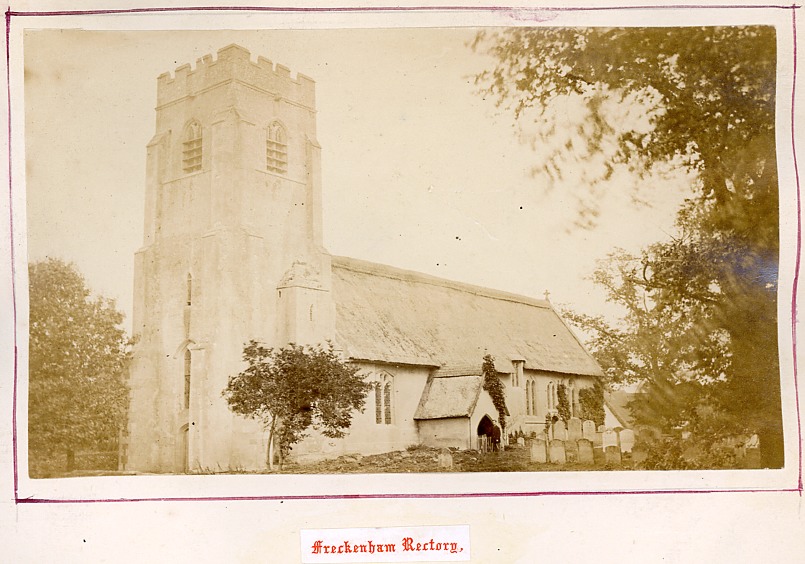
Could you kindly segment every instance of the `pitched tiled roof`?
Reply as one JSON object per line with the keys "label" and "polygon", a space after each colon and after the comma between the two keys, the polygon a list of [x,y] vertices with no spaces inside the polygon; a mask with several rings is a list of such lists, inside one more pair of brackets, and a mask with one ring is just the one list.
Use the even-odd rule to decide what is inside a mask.
{"label": "pitched tiled roof", "polygon": [[479,376],[456,376],[450,377],[431,378],[426,385],[413,419],[417,420],[450,418],[457,417],[467,417],[471,415],[478,400],[482,387],[483,378]]}
{"label": "pitched tiled roof", "polygon": [[512,372],[511,360],[525,360],[525,368],[581,375],[602,375],[601,369],[554,310],[549,302],[457,282],[350,258],[332,257],[332,290],[336,308],[336,342],[350,358],[393,363],[416,364],[474,373],[471,367],[479,369],[485,354],[493,354],[498,372]]}
{"label": "pitched tiled roof", "polygon": [[605,392],[605,402],[614,416],[621,424],[625,428],[633,428],[634,424],[634,419],[628,405],[638,394],[628,392],[624,390],[611,391]]}

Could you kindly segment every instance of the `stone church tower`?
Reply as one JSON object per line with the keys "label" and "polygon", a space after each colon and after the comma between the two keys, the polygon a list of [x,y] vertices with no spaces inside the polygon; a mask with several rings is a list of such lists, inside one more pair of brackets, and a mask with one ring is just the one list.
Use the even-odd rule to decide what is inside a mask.
{"label": "stone church tower", "polygon": [[260,424],[232,414],[221,395],[229,377],[244,368],[241,355],[244,343],[254,338],[274,347],[289,343],[318,343],[334,337],[334,309],[330,295],[331,259],[322,246],[320,148],[317,143],[314,81],[300,74],[292,78],[289,69],[260,57],[255,64],[246,50],[234,44],[199,60],[194,70],[187,64],[157,78],[156,133],[147,148],[144,245],[135,255],[134,333],[138,336],[130,376],[131,397],[127,469],[142,471],[181,471],[225,466],[227,460],[230,468],[264,468],[266,439]]}

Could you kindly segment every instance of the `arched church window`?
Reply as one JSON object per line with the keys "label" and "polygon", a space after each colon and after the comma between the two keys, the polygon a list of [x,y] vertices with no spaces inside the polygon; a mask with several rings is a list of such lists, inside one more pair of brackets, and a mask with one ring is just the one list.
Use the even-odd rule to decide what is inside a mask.
{"label": "arched church window", "polygon": [[382,414],[383,410],[382,403],[383,399],[381,393],[381,387],[380,383],[375,383],[374,387],[375,401],[375,412],[376,424],[382,424]]}
{"label": "arched church window", "polygon": [[288,160],[287,147],[287,135],[283,126],[277,122],[273,122],[267,129],[266,151],[266,166],[269,171],[281,174],[285,174],[287,171]]}
{"label": "arched church window", "polygon": [[374,392],[375,406],[375,420],[376,424],[384,424],[388,425],[392,424],[392,415],[393,377],[386,373],[384,373],[375,377],[376,379],[372,386]]}
{"label": "arched church window", "polygon": [[532,392],[531,384],[531,380],[527,378],[526,383],[526,415],[532,415],[531,410],[531,390]]}
{"label": "arched church window", "polygon": [[537,415],[536,388],[536,381],[532,379],[530,383],[531,392],[530,396],[531,406],[531,415]]}
{"label": "arched church window", "polygon": [[384,421],[387,425],[391,424],[391,382],[386,382],[384,389]]}
{"label": "arched church window", "polygon": [[189,349],[185,349],[184,358],[184,407],[185,409],[189,408],[190,402],[191,371],[191,352]]}
{"label": "arched church window", "polygon": [[182,161],[183,165],[183,172],[190,173],[202,170],[202,129],[199,121],[192,121],[186,128],[184,136]]}

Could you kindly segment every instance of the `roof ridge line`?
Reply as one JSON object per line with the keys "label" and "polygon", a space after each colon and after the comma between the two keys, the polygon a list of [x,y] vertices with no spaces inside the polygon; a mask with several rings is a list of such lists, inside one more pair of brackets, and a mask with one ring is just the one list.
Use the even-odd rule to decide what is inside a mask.
{"label": "roof ridge line", "polygon": [[552,305],[544,300],[500,290],[439,277],[428,274],[384,264],[349,257],[333,255],[332,260],[332,266],[391,279],[406,281],[444,287],[484,297],[528,305],[545,309],[553,309]]}

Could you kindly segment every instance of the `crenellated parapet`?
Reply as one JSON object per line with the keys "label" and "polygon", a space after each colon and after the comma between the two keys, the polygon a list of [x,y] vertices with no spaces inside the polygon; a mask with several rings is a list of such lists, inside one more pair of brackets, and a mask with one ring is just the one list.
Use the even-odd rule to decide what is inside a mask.
{"label": "crenellated parapet", "polygon": [[218,50],[216,59],[210,54],[198,59],[194,69],[188,63],[176,68],[172,77],[170,73],[162,73],[157,80],[157,103],[158,107],[186,97],[196,95],[214,86],[231,81],[237,81],[314,109],[315,105],[315,82],[310,78],[300,73],[292,78],[290,69],[280,64],[275,64],[263,57],[258,57],[257,62],[253,62],[249,51],[242,47],[233,44]]}

